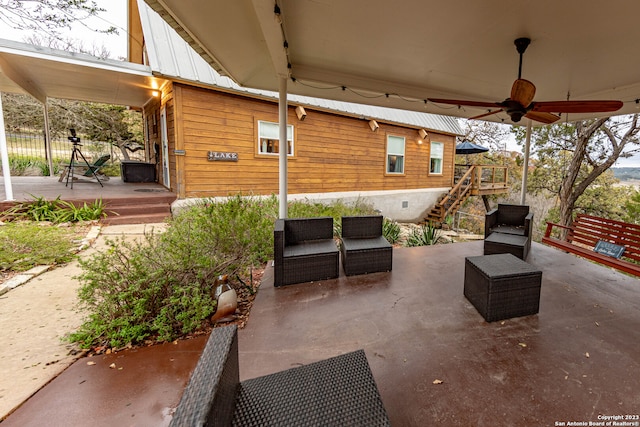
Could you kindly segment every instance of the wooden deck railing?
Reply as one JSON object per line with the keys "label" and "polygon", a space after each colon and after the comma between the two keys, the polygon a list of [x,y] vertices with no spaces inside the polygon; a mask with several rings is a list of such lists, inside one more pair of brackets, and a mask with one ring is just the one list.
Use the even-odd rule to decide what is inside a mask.
{"label": "wooden deck railing", "polygon": [[431,210],[425,219],[426,221],[442,222],[449,215],[453,215],[469,196],[473,195],[480,196],[492,194],[503,193],[508,190],[508,167],[495,165],[455,165],[454,186]]}
{"label": "wooden deck railing", "polygon": [[508,167],[496,165],[455,165],[455,183],[459,182],[465,176],[467,171],[472,171],[472,184],[471,195],[485,195],[490,194],[503,193],[508,190]]}

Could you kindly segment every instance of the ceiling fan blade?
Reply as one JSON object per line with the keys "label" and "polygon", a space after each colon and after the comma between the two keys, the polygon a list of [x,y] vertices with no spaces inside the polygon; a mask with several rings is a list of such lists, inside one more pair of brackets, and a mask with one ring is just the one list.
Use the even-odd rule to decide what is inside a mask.
{"label": "ceiling fan blade", "polygon": [[468,118],[470,119],[468,120],[473,120],[478,119],[495,114],[503,111],[502,109],[498,109],[498,110],[489,111],[489,112],[476,116]]}
{"label": "ceiling fan blade", "polygon": [[623,101],[613,100],[593,100],[577,101],[559,101],[535,102],[531,111],[562,113],[580,113],[603,112],[614,112],[620,109],[623,105]]}
{"label": "ceiling fan blade", "polygon": [[523,79],[517,79],[514,83],[511,90],[511,100],[516,101],[525,107],[529,105],[533,100],[536,90],[535,85],[531,82],[527,80]]}
{"label": "ceiling fan blade", "polygon": [[547,124],[555,123],[561,117],[551,113],[546,112],[534,111],[530,111],[524,116],[530,119],[536,121]]}
{"label": "ceiling fan blade", "polygon": [[478,101],[460,100],[448,99],[432,98],[428,98],[429,102],[462,106],[479,107],[488,107],[486,108],[500,107],[500,104],[496,102],[486,102]]}

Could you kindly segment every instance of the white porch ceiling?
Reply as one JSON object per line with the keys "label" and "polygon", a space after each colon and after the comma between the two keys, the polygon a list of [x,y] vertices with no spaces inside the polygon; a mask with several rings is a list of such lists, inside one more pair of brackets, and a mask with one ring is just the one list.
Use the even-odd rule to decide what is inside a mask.
{"label": "white porch ceiling", "polygon": [[121,61],[99,59],[88,55],[77,54],[0,39],[0,91],[11,93],[28,93],[42,102],[48,97],[141,107],[151,98],[154,90],[160,87],[164,80],[154,77],[149,67]]}
{"label": "white porch ceiling", "polygon": [[[449,98],[499,102],[507,98],[518,73],[518,56],[513,41],[521,36],[533,40],[524,56],[522,76],[537,86],[536,101],[608,99],[624,101],[624,107],[615,114],[635,113],[640,94],[640,27],[636,21],[640,13],[640,2],[583,0],[520,0],[508,2],[501,0],[397,0],[277,0],[281,19],[276,18],[273,0],[144,0],[157,11],[218,71],[230,77],[242,86],[277,91],[279,76],[289,76],[288,93],[470,118],[488,109],[424,103],[427,98]],[[569,120],[608,115],[604,114],[570,114]],[[486,118],[511,123],[505,112]]]}

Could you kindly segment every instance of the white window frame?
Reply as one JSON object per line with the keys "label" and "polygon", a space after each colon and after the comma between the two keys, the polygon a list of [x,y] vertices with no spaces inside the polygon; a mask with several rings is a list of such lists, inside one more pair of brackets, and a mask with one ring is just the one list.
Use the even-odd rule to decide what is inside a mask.
{"label": "white window frame", "polygon": [[[267,151],[268,142],[279,144],[279,124],[272,122],[258,120],[258,125],[257,152],[261,155],[267,155],[278,156],[279,152],[271,152]],[[291,149],[287,156],[294,157],[294,129],[293,125],[289,124],[287,126],[287,141]]]}
{"label": "white window frame", "polygon": [[[405,172],[405,161],[406,139],[400,136],[388,135],[387,138],[386,161],[386,165],[385,166],[387,174],[399,175],[403,175]],[[392,156],[399,157],[401,158],[401,171],[395,171],[390,170]],[[402,145],[402,149],[400,151],[399,147],[394,147],[392,146],[394,142],[399,144],[401,141]]]}
{"label": "white window frame", "polygon": [[[430,144],[430,149],[429,172],[430,174],[439,175],[443,175],[444,151],[444,143],[438,142],[433,142],[433,140]],[[439,170],[433,170],[433,160],[439,160]],[[436,149],[433,147],[440,147]]]}

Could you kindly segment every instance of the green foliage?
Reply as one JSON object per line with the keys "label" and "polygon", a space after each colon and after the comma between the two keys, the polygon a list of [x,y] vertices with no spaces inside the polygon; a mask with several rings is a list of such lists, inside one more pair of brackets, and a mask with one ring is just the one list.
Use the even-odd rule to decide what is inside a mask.
{"label": "green foliage", "polygon": [[627,216],[624,220],[631,223],[640,224],[640,191],[635,191],[635,194],[632,195],[626,203],[625,208],[626,206]]}
{"label": "green foliage", "polygon": [[[10,171],[12,176],[23,176],[30,169],[35,169],[39,171],[40,175],[47,176],[49,175],[49,166],[45,158],[30,156],[19,156],[9,155],[9,161]],[[54,167],[54,174],[59,173],[61,160],[59,159],[54,159],[53,163]],[[0,172],[2,169],[0,166]]]}
{"label": "green foliage", "polygon": [[32,222],[10,222],[0,226],[0,271],[25,271],[37,265],[59,264],[68,262],[73,259],[74,240],[77,233],[75,228],[46,227]]}
{"label": "green foliage", "polygon": [[[107,343],[115,347],[147,340],[171,340],[201,328],[215,310],[215,301],[212,295],[214,280],[220,275],[239,277],[247,274],[251,267],[273,258],[273,227],[278,211],[277,197],[262,198],[237,195],[221,201],[210,200],[197,204],[175,216],[166,232],[158,235],[150,234],[140,241],[128,242],[123,240],[109,241],[107,250],[81,262],[82,272],[78,277],[81,283],[79,297],[80,305],[90,313],[85,323],[69,339],[86,347]],[[362,205],[349,206],[341,202],[328,205],[293,202],[290,211],[300,216],[337,216],[361,213]]]}
{"label": "green foliage", "polygon": [[55,223],[87,221],[98,220],[106,216],[105,206],[101,199],[98,199],[94,202],[90,204],[85,203],[81,206],[77,206],[69,202],[61,200],[59,195],[53,202],[42,197],[37,197],[32,195],[34,201],[20,203],[5,211],[0,214],[0,219],[5,220],[11,220],[48,221]]}
{"label": "green foliage", "polygon": [[[625,203],[619,199],[626,196],[613,186],[614,179],[609,169],[619,158],[627,156],[637,151],[640,144],[637,134],[640,126],[636,120],[637,115],[578,121],[539,127],[532,130],[532,150],[534,170],[529,176],[527,191],[547,197],[558,197],[561,224],[569,221],[571,216],[583,212],[614,219],[625,217],[622,207]],[[525,138],[525,130],[517,127],[516,138],[521,141]]]}
{"label": "green foliage", "polygon": [[292,218],[305,218],[329,216],[333,217],[335,222],[339,223],[342,216],[371,215],[376,214],[375,210],[371,205],[366,203],[363,199],[358,199],[352,204],[345,203],[343,200],[337,200],[331,203],[312,202],[307,199],[300,201],[290,201],[288,209],[288,216]]}
{"label": "green foliage", "polygon": [[334,235],[337,236],[341,235],[341,216],[375,215],[377,212],[373,207],[362,199],[358,199],[352,204],[345,203],[343,200],[337,200],[331,203],[310,202],[306,199],[302,201],[293,201],[289,203],[288,210],[288,216],[291,218],[301,218],[324,217],[329,216],[333,218],[334,222]]}
{"label": "green foliage", "polygon": [[384,218],[383,225],[383,235],[389,243],[393,244],[398,242],[400,239],[401,226],[397,222],[392,220],[388,218]]}
{"label": "green foliage", "polygon": [[[91,313],[77,332],[70,335],[69,340],[79,342],[85,347],[100,343],[108,343],[115,348],[130,343],[138,343],[153,335],[159,340],[169,340],[182,333],[187,333],[199,327],[204,319],[214,312],[215,302],[211,294],[214,272],[224,268],[218,254],[214,252],[209,259],[203,260],[201,250],[195,247],[197,253],[180,258],[184,254],[185,246],[171,247],[175,240],[174,232],[166,235],[148,234],[140,241],[111,240],[107,242],[108,249],[80,262],[84,272],[78,277],[82,284],[79,293],[80,304]],[[190,233],[184,240],[195,236]]]}
{"label": "green foliage", "polygon": [[441,230],[436,227],[430,222],[427,224],[422,224],[419,228],[415,228],[407,238],[404,246],[411,247],[431,245],[436,244],[441,235]]}

